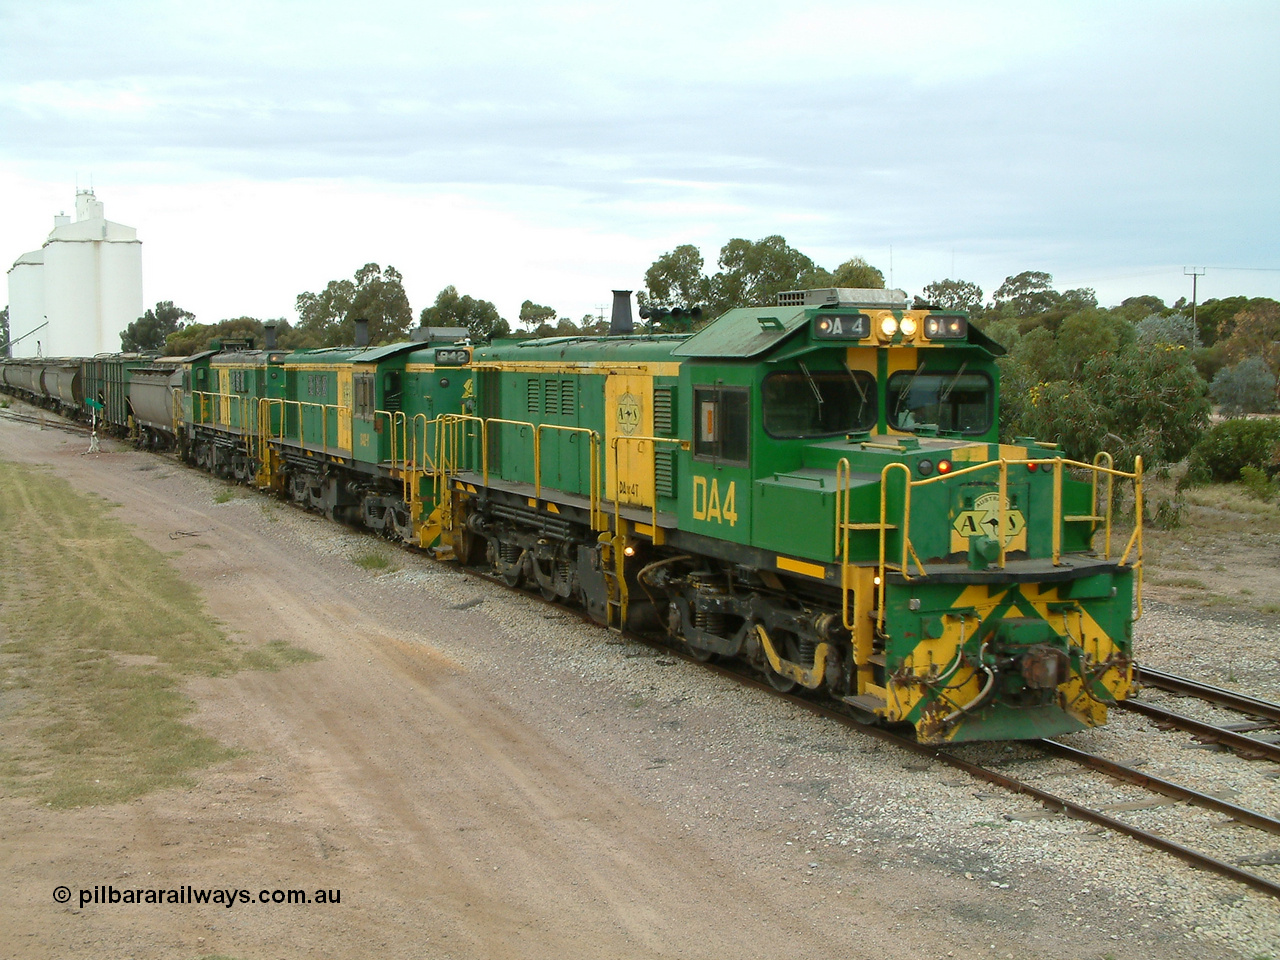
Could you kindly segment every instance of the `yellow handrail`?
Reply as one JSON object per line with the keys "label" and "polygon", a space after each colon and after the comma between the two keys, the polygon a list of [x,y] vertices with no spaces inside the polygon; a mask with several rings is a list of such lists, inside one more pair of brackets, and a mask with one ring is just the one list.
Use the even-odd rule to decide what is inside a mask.
{"label": "yellow handrail", "polygon": [[[1055,566],[1061,563],[1063,525],[1067,519],[1103,521],[1105,533],[1103,559],[1110,559],[1115,477],[1133,480],[1135,493],[1135,527],[1117,563],[1127,565],[1132,554],[1136,583],[1137,620],[1142,614],[1143,551],[1142,532],[1143,516],[1142,457],[1136,458],[1133,472],[1117,470],[1110,455],[1104,452],[1097,455],[1091,464],[1059,457],[1022,460],[997,459],[926,478],[912,480],[910,467],[903,463],[890,463],[881,472],[879,523],[852,524],[849,517],[852,492],[852,469],[846,457],[836,464],[834,553],[840,564],[845,621],[848,626],[848,594],[850,587],[849,532],[855,529],[876,530],[878,534],[877,587],[877,628],[883,628],[886,572],[895,567],[887,557],[888,511],[888,478],[894,470],[906,473],[901,525],[902,557],[896,568],[906,579],[911,579],[910,564],[914,562],[921,576],[929,576],[910,541],[912,488],[947,482],[967,475],[995,468],[998,472],[997,532],[999,544],[998,567],[1003,569],[1007,563],[1008,517],[1008,470],[1011,462],[1030,467],[1053,467],[1052,519],[1052,560]],[[1095,512],[1086,517],[1065,517],[1062,512],[1063,471],[1067,467],[1090,471],[1092,476],[1091,506]],[[1105,512],[1098,515],[1097,489],[1099,475],[1107,476]]]}
{"label": "yellow handrail", "polygon": [[582,433],[587,435],[590,443],[589,500],[591,530],[605,529],[601,523],[600,494],[600,436],[598,432],[585,427],[555,424],[539,424],[536,429],[535,438],[535,470],[539,483],[535,486],[536,496],[540,499],[541,455],[541,430],[546,429],[563,431],[571,434]]}
{"label": "yellow handrail", "polygon": [[[638,445],[647,442],[653,445],[654,459],[653,467],[656,475],[656,452],[658,443],[668,443],[677,445],[683,450],[688,450],[691,445],[689,441],[677,438],[646,436],[615,436],[610,443],[613,450],[615,470],[615,479],[620,478],[620,443],[634,443]],[[658,538],[656,482],[652,500],[652,526],[653,538]],[[620,513],[620,498],[616,489],[613,493],[615,521],[615,529],[619,529]]]}

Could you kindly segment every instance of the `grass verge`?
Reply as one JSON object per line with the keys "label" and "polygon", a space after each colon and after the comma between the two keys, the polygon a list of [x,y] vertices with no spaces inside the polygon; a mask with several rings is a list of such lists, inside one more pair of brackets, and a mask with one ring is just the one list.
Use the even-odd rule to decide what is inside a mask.
{"label": "grass verge", "polygon": [[33,797],[57,808],[117,802],[160,788],[190,784],[189,772],[231,756],[231,751],[185,722],[195,705],[179,689],[185,677],[226,675],[242,669],[270,669],[315,656],[281,642],[250,648],[230,642],[210,619],[195,588],[181,579],[160,553],[143,543],[111,516],[106,502],[75,493],[66,482],[42,470],[0,462],[0,527],[6,531],[7,556],[0,572],[0,779],[8,792]]}
{"label": "grass verge", "polygon": [[367,571],[376,573],[393,572],[397,569],[387,547],[383,545],[361,547],[351,558],[354,564]]}

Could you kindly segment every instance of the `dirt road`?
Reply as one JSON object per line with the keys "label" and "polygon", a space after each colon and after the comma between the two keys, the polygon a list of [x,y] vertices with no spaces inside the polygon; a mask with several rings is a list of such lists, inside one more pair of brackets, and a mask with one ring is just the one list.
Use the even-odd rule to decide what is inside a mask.
{"label": "dirt road", "polygon": [[[618,644],[575,619],[413,554],[393,552],[399,572],[373,574],[351,563],[352,549],[368,539],[253,494],[215,503],[221,484],[160,457],[105,443],[100,457],[83,456],[78,438],[0,422],[0,459],[51,464],[75,486],[119,504],[118,516],[203,590],[209,609],[233,638],[250,645],[286,640],[321,655],[318,662],[191,683],[199,727],[243,752],[235,759],[199,773],[195,788],[155,792],[126,804],[53,812],[16,797],[0,797],[0,957],[189,957],[711,957],[870,958],[1143,955],[1117,946],[1108,917],[1073,924],[1074,907],[1030,912],[1031,887],[1000,902],[986,885],[967,884],[944,856],[919,856],[891,838],[866,855],[821,841],[851,792],[899,789],[832,777],[852,747],[831,731],[789,730],[795,716],[786,705],[750,703],[703,673]],[[324,891],[340,903],[79,904],[79,891],[110,885],[118,890],[197,888]],[[1181,955],[1182,931],[1168,929],[1160,955]],[[72,901],[60,906],[51,895],[59,883],[72,889]],[[1052,870],[1026,881],[1053,884]]]}

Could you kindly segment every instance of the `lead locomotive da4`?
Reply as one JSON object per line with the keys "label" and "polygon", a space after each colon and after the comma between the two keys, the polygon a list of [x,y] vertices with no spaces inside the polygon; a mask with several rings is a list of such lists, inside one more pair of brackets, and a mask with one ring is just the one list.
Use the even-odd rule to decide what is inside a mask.
{"label": "lead locomotive da4", "polygon": [[777,688],[819,690],[885,723],[911,723],[922,742],[1039,738],[1104,724],[1109,706],[1133,690],[1132,623],[1140,604],[1142,529],[1112,530],[1121,489],[1130,487],[1141,518],[1141,466],[1119,472],[1104,453],[1088,464],[1066,460],[1051,443],[998,441],[1000,348],[958,312],[909,306],[902,291],[825,289],[784,293],[774,307],[733,309],[693,335],[621,334],[501,343],[474,350],[475,410],[452,419],[443,538],[464,562],[490,564],[510,582],[536,585],[546,596],[577,600],[601,623],[664,629],[698,658],[739,658],[757,667]]}

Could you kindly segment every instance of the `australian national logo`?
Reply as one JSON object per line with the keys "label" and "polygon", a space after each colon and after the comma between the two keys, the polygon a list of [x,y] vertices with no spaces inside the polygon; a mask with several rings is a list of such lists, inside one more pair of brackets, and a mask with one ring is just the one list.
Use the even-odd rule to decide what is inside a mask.
{"label": "australian national logo", "polygon": [[616,421],[617,429],[620,434],[630,436],[635,434],[639,428],[641,419],[641,411],[640,398],[628,391],[618,398],[616,412]]}
{"label": "australian national logo", "polygon": [[[960,536],[966,538],[978,535],[984,535],[994,540],[998,538],[1000,522],[999,515],[999,493],[991,492],[978,497],[974,502],[972,507],[959,513],[954,521],[953,528]],[[1025,519],[1021,511],[1014,509],[1005,509],[1005,547],[1025,528]]]}

